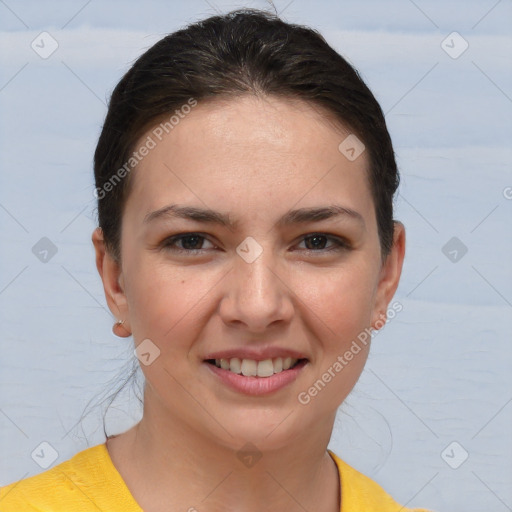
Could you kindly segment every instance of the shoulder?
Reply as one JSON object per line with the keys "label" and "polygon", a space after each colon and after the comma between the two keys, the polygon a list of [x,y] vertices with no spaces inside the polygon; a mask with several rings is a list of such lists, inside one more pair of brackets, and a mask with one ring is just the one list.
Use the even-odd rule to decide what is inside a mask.
{"label": "shoulder", "polygon": [[7,512],[85,512],[92,510],[97,512],[98,508],[111,511],[120,510],[124,512],[140,511],[111,462],[105,445],[101,444],[84,450],[78,453],[70,459],[50,469],[39,474],[10,484],[0,488],[0,511]]}
{"label": "shoulder", "polygon": [[348,512],[356,512],[363,510],[366,512],[395,512],[399,510],[402,512],[430,512],[423,509],[411,509],[403,507],[390,496],[380,485],[345,462],[330,450],[328,450],[336,464],[339,472],[342,498],[342,510]]}

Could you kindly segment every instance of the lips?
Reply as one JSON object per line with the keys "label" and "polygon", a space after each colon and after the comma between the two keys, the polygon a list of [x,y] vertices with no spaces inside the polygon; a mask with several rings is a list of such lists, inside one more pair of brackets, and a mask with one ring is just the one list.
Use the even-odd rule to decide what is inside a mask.
{"label": "lips", "polygon": [[[295,361],[295,364],[288,369],[284,369],[284,360],[281,358],[270,359],[257,361],[255,360],[231,358],[232,359],[209,359],[204,361],[203,365],[208,372],[217,380],[238,393],[253,396],[265,396],[282,390],[293,383],[302,373],[308,365],[308,360],[304,358],[298,359],[290,359],[290,363]],[[235,370],[239,371],[239,374],[231,370],[231,365],[237,359]],[[230,368],[225,368],[228,362],[230,364]],[[281,363],[281,371],[274,371],[279,369]]]}
{"label": "lips", "polygon": [[288,386],[298,378],[310,361],[304,354],[295,350],[278,347],[242,347],[244,348],[229,349],[208,353],[203,362],[207,369],[222,382],[235,391],[254,396],[268,395]]}

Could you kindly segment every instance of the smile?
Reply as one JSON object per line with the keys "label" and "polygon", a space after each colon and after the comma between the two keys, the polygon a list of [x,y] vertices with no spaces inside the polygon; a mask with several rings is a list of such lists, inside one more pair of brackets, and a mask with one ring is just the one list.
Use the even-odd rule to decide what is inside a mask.
{"label": "smile", "polygon": [[305,357],[300,359],[289,357],[279,357],[257,361],[252,359],[241,359],[236,357],[227,359],[208,359],[204,361],[206,368],[212,372],[215,378],[233,390],[247,395],[258,396],[274,393],[295,381],[309,362]]}
{"label": "smile", "polygon": [[260,361],[249,359],[241,359],[239,358],[207,360],[208,363],[213,364],[218,368],[224,369],[236,374],[248,377],[252,376],[265,378],[282,372],[294,367],[299,363],[300,359],[289,357],[279,357],[272,359],[267,359]]}

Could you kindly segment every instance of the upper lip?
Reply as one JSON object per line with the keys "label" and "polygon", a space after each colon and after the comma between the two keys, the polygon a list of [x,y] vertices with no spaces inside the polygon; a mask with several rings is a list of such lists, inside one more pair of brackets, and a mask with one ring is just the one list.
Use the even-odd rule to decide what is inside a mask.
{"label": "upper lip", "polygon": [[232,358],[247,359],[258,361],[262,361],[268,359],[273,359],[281,357],[283,358],[290,357],[296,359],[308,359],[305,355],[295,350],[277,347],[268,347],[264,348],[236,348],[213,352],[209,354],[204,358],[205,360],[212,359],[230,359]]}

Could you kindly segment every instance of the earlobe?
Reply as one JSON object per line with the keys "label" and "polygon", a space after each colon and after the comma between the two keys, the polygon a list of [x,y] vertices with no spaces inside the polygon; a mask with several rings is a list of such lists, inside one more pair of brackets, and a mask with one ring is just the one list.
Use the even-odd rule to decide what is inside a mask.
{"label": "earlobe", "polygon": [[115,317],[124,321],[123,327],[128,328],[127,323],[127,300],[124,291],[124,281],[120,265],[107,250],[102,231],[99,227],[94,230],[92,237],[92,241],[95,249],[96,259],[96,265],[101,278],[107,303],[110,310]]}
{"label": "earlobe", "polygon": [[393,246],[382,266],[380,273],[371,325],[374,329],[379,330],[385,323],[387,316],[387,309],[389,304],[395,293],[399,283],[405,254],[405,227],[400,221],[394,221],[394,225]]}

